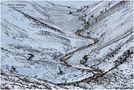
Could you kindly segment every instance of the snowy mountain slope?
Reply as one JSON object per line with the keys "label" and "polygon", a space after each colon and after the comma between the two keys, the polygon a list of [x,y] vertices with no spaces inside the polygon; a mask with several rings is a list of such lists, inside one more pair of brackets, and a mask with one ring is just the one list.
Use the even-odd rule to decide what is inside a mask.
{"label": "snowy mountain slope", "polygon": [[[54,29],[49,27],[45,28],[41,25],[43,24],[37,21],[40,21],[40,19],[33,20],[29,19],[26,15],[23,14],[25,13],[29,14],[33,18],[32,14],[26,12],[26,11],[22,13],[17,11],[17,10],[10,8],[12,7],[7,7],[6,5],[2,5],[3,8],[2,13],[8,12],[9,14],[3,16],[2,18],[3,22],[2,22],[5,27],[3,25],[2,27],[6,28],[13,27],[13,29],[15,25],[22,27],[29,35],[30,36],[25,38],[19,42],[10,42],[9,44],[7,40],[4,44],[4,42],[2,42],[3,48],[4,53],[2,53],[2,67],[10,70],[11,65],[12,66],[15,66],[16,70],[19,74],[33,76],[31,77],[43,78],[51,81],[58,82],[62,82],[58,80],[61,79],[63,83],[64,82],[68,76],[68,75],[71,76],[70,79],[74,77],[73,74],[77,73],[79,77],[80,75],[81,77],[81,71],[70,68],[65,67],[62,65],[60,65],[58,61],[57,61],[62,54],[63,56],[63,52],[65,52],[69,50],[71,48],[73,48],[71,44],[69,39],[70,37],[67,39],[68,36],[57,34],[57,31],[50,31]],[[10,22],[5,22],[9,16],[19,18],[13,22],[12,21],[12,26],[6,25],[7,24],[11,24]],[[66,75],[59,77],[58,73],[61,67],[63,70],[67,72],[67,77]],[[36,23],[36,22],[40,24],[37,26],[42,26],[42,27],[38,29],[38,28],[30,26],[26,26],[32,23]],[[34,54],[32,61],[28,61],[29,53]],[[20,23],[21,18],[25,18],[24,19],[21,23],[21,25],[18,25],[19,21]],[[4,40],[5,38],[5,34],[4,32],[2,39]],[[83,73],[83,75],[88,75],[87,73]],[[20,37],[16,37],[14,38],[20,39]],[[19,41],[15,39],[11,41]],[[7,53],[9,56],[8,58],[6,55]],[[8,65],[8,60],[10,63],[10,65]],[[72,69],[74,73],[70,72]],[[10,51],[5,51],[7,49]],[[8,10],[11,10],[9,13]],[[79,39],[75,39],[78,40],[79,43]],[[82,38],[81,40],[81,41],[83,42]],[[44,72],[41,71],[44,70]],[[46,76],[43,75],[46,74]],[[31,9],[33,8],[28,8]],[[4,30],[3,28],[2,31]],[[28,44],[31,43],[33,44]],[[57,77],[57,80],[55,80],[56,79]]]}
{"label": "snowy mountain slope", "polygon": [[[115,42],[119,41],[121,39],[127,37],[129,35],[131,36],[132,35],[132,12],[131,13],[128,13],[129,15],[127,16],[127,14],[125,14],[126,15],[125,18],[122,19],[118,19],[118,18],[122,17],[122,14],[119,14],[127,10],[127,11],[129,12],[129,11],[132,11],[132,8],[130,4],[128,4],[128,2],[124,2],[124,4],[123,5],[128,5],[128,8],[126,8],[127,6],[125,7],[125,10],[124,10],[124,8],[122,8],[118,10],[119,11],[114,13],[115,13],[110,15],[110,16],[106,17],[100,21],[98,21],[94,24],[93,25],[91,24],[91,25],[89,25],[90,27],[87,30],[83,30],[84,28],[79,32],[79,36],[81,34],[85,35],[86,37],[98,37],[99,41],[98,44],[96,46],[94,45],[95,47],[93,47],[94,50],[93,51],[99,50],[105,46],[105,47]],[[77,61],[75,60],[76,57],[79,57],[77,56],[78,53],[83,53],[83,51],[80,51],[80,52],[76,52],[76,57],[74,57],[74,60]],[[91,52],[88,51],[92,49],[90,47],[89,50],[87,50],[88,53],[91,54]],[[70,59],[71,62],[75,63],[72,59]],[[120,4],[121,6],[120,7],[124,7],[124,6],[122,6],[122,4]],[[116,16],[116,13],[118,13],[118,16]],[[105,24],[103,23],[102,22],[104,21],[105,22]],[[128,8],[130,8],[129,11],[128,11]],[[115,21],[116,23],[114,23]],[[123,23],[123,25],[121,25]],[[102,54],[101,52],[100,54]],[[104,26],[107,25],[107,26]],[[122,40],[125,41],[125,40]],[[129,16],[129,15],[131,15]],[[116,17],[114,18],[114,17]],[[110,20],[110,19],[112,19]],[[123,20],[123,19],[125,19]],[[119,21],[117,22],[117,21]],[[110,27],[112,27],[110,28]],[[124,28],[124,27],[126,27]],[[84,32],[84,31],[86,31]],[[118,32],[120,32],[118,33]],[[127,34],[127,33],[129,33]],[[91,35],[89,36],[89,35]],[[115,35],[113,36],[113,35]],[[105,37],[107,37],[105,38]],[[118,46],[118,44],[117,45]],[[101,13],[100,13],[101,14]],[[114,16],[115,15],[115,16]],[[95,17],[96,18],[96,17]],[[127,18],[128,18],[128,19]],[[110,22],[111,21],[111,22]],[[115,28],[114,27],[115,27]],[[102,41],[103,40],[103,41]],[[94,49],[95,48],[95,49]],[[85,51],[86,51],[86,50]],[[98,52],[98,51],[97,51]],[[85,52],[84,52],[85,53]],[[102,55],[103,56],[103,55]],[[81,57],[81,56],[80,56]]]}
{"label": "snowy mountain slope", "polygon": [[50,90],[53,89],[51,90],[56,89],[61,89],[65,90],[69,88],[63,87],[59,87],[50,83],[50,82],[38,80],[38,79],[33,78],[19,75],[11,74],[8,72],[4,72],[2,69],[1,74],[1,82],[2,80],[1,85],[1,89],[48,89]]}
{"label": "snowy mountain slope", "polygon": [[[10,74],[17,74],[48,81],[55,84],[60,85],[76,85],[79,87],[85,87],[91,88],[89,83],[93,84],[95,80],[107,75],[107,73],[110,73],[119,67],[128,66],[124,63],[128,61],[130,65],[132,65],[131,60],[133,59],[129,57],[131,57],[133,53],[132,42],[133,38],[132,33],[133,28],[132,15],[132,3],[128,1],[102,1],[90,2],[84,6],[77,9],[70,6],[66,6],[63,2],[60,3],[64,5],[61,5],[56,3],[54,4],[50,2],[40,1],[13,1],[15,2],[8,1],[4,2],[4,0],[1,5],[2,9],[1,34],[2,38],[1,47],[1,61],[2,65],[1,67],[3,71],[10,72]],[[130,75],[132,74],[132,71],[129,71]],[[110,88],[115,88],[114,84],[112,87]],[[131,69],[133,67],[128,67]],[[106,84],[105,82],[102,86]],[[97,85],[96,83],[93,87]]]}

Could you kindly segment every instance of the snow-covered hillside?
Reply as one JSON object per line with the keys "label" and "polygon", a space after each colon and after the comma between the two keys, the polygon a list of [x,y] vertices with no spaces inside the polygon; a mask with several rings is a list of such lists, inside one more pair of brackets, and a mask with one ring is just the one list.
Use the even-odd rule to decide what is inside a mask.
{"label": "snow-covered hillside", "polygon": [[[133,62],[132,64],[133,46],[132,44],[133,40],[133,14],[132,1],[92,1],[85,3],[85,1],[80,4],[76,1],[76,4],[73,0],[73,3],[64,1],[60,2],[36,1],[2,1],[1,4],[1,65],[1,69],[3,73],[1,76],[2,85],[1,88],[14,88],[18,87],[29,88],[46,88],[43,83],[48,84],[51,89],[72,89],[69,87],[77,87],[83,89],[89,88],[93,89],[104,88],[102,89],[113,88],[126,88],[133,89]],[[30,78],[30,83],[34,81],[32,80],[34,79],[41,83],[39,87],[36,83],[29,84],[28,82],[23,81],[22,77],[25,78]],[[7,77],[11,80],[8,82],[4,80],[8,78]],[[16,82],[19,78],[22,82]],[[11,86],[12,82],[13,83],[12,87]]]}

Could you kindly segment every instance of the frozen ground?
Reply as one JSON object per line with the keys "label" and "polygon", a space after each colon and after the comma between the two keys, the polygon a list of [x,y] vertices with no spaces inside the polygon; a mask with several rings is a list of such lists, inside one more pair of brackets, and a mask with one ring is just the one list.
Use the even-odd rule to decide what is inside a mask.
{"label": "frozen ground", "polygon": [[[92,1],[88,2],[84,1],[82,2],[72,1],[68,2],[64,1],[51,2],[41,1],[3,1],[1,4],[1,69],[1,88],[26,88],[45,89],[49,88],[52,89],[73,89],[71,88],[79,89],[77,88],[86,89],[124,89],[133,89],[133,49],[133,44],[132,46],[133,38],[133,10],[131,1]],[[41,82],[40,85],[33,83],[33,80],[37,80],[34,82]],[[24,78],[28,78],[28,82],[25,82]],[[49,87],[45,86],[47,83]],[[27,84],[32,83],[29,85]]]}

